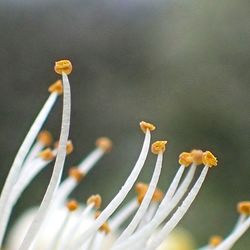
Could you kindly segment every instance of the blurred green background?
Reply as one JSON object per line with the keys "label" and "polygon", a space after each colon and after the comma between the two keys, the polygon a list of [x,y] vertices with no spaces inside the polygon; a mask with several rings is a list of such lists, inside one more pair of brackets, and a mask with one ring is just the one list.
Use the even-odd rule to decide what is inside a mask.
{"label": "blurred green background", "polygon": [[[140,150],[143,136],[138,127],[140,120],[153,121],[159,127],[153,136],[154,140],[165,139],[169,141],[160,187],[166,189],[178,166],[177,159],[180,152],[195,148],[208,149],[215,153],[219,160],[219,167],[211,171],[199,195],[181,224],[193,234],[199,245],[205,244],[210,235],[215,234],[228,235],[238,217],[234,207],[239,200],[249,200],[250,182],[249,161],[250,149],[249,114],[250,70],[250,27],[250,0],[159,1],[139,0],[113,0],[107,1],[95,0],[67,1],[3,0],[0,4],[0,71],[1,75],[0,110],[1,117],[0,152],[1,171],[0,184],[2,186],[16,152],[34,118],[47,98],[47,87],[59,77],[53,71],[54,60],[68,58],[73,62],[74,70],[70,77],[72,89],[72,121],[70,137],[75,144],[75,152],[67,160],[65,174],[68,167],[77,163],[93,149],[96,138],[103,135],[109,136],[114,142],[114,150],[102,160],[80,186],[72,196],[84,201],[89,195],[100,192],[106,204],[114,196],[130,172]],[[51,174],[51,168],[48,168],[36,178],[15,209],[12,221],[25,209],[40,202]],[[46,126],[58,138],[61,118],[61,98],[50,116]],[[140,180],[149,181],[155,157],[150,155]],[[233,249],[238,250],[249,249],[250,241],[249,231]]]}

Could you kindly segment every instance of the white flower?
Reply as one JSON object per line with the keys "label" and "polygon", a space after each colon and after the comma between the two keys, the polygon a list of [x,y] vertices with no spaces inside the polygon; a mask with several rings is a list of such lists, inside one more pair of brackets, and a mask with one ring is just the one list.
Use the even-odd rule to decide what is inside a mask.
{"label": "white flower", "polygon": [[[67,200],[70,194],[80,181],[103,155],[111,150],[113,144],[108,138],[104,137],[97,140],[95,149],[77,166],[70,170],[68,178],[61,182],[61,178],[66,155],[73,151],[73,145],[68,139],[70,123],[71,100],[70,87],[68,76],[72,70],[71,62],[67,60],[62,60],[55,63],[55,71],[63,77],[49,88],[50,95],[24,140],[17,154],[1,194],[0,201],[0,246],[2,243],[11,213],[14,206],[24,190],[40,171],[55,159],[54,169],[47,190],[39,207],[27,212],[16,225],[10,234],[7,244],[7,250],[91,250],[125,250],[129,249],[138,250],[189,250],[187,241],[178,246],[173,246],[172,233],[195,199],[203,183],[210,168],[217,166],[217,158],[209,151],[196,150],[181,153],[179,157],[180,166],[165,195],[156,187],[161,173],[164,152],[168,141],[157,141],[151,144],[151,132],[155,130],[155,125],[142,121],[140,126],[145,135],[141,151],[133,169],[118,193],[102,211],[98,211],[101,205],[101,198],[98,194],[91,196],[85,204],[79,204],[73,200]],[[250,226],[250,202],[244,202],[239,204],[240,217],[236,227],[226,239],[214,238],[202,249],[229,250],[239,238]],[[44,148],[52,141],[49,132],[39,132],[58,96],[63,93],[63,111],[60,138],[55,149]],[[156,161],[153,173],[149,184],[139,183],[135,184],[146,160],[150,146],[152,153],[156,155]],[[122,204],[127,195],[135,185],[137,196],[125,205]],[[124,229],[124,224],[132,216],[131,220]],[[200,173],[196,179],[195,174],[198,170]],[[38,141],[34,141],[38,135]]]}

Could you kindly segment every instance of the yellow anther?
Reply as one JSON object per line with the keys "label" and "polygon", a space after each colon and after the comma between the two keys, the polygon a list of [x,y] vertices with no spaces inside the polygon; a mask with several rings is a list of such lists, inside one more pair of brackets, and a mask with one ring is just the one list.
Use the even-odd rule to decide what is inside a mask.
{"label": "yellow anther", "polygon": [[55,72],[61,75],[63,72],[68,75],[71,73],[72,69],[72,65],[70,61],[68,60],[61,60],[56,62],[55,61],[55,65],[54,68]]}
{"label": "yellow anther", "polygon": [[157,202],[159,202],[163,199],[164,193],[158,188],[157,187],[153,195],[152,200],[152,201]]}
{"label": "yellow anther", "polygon": [[38,136],[37,140],[43,145],[45,146],[49,146],[51,145],[53,140],[52,136],[50,132],[46,130],[42,131],[41,131]]}
{"label": "yellow anther", "polygon": [[68,140],[66,146],[66,151],[67,155],[71,154],[73,152],[74,148],[73,144],[71,140]]}
{"label": "yellow anther", "polygon": [[[109,234],[111,232],[111,228],[109,226],[108,222],[105,222],[99,229],[99,231],[106,233],[104,234]],[[95,218],[98,218],[100,216],[101,212],[100,211],[96,211],[95,216]]]}
{"label": "yellow anther", "polygon": [[154,131],[156,128],[153,124],[143,121],[140,122],[140,127],[143,132],[146,133],[147,130]]}
{"label": "yellow anther", "polygon": [[63,85],[61,80],[57,80],[57,81],[49,86],[48,91],[51,93],[55,92],[60,95],[63,93]]}
{"label": "yellow anther", "polygon": [[186,167],[188,167],[193,161],[193,156],[192,158],[191,153],[186,152],[182,152],[179,156],[179,164],[184,165]]}
{"label": "yellow anther", "polygon": [[135,190],[137,194],[137,200],[140,205],[142,201],[143,200],[146,193],[148,189],[148,185],[142,182],[138,182],[135,187]]}
{"label": "yellow anther", "polygon": [[101,205],[102,201],[102,199],[100,195],[98,193],[97,195],[93,195],[88,198],[87,203],[88,205],[93,204],[95,205],[93,206],[97,209],[99,209]]}
{"label": "yellow anther", "polygon": [[85,176],[85,174],[80,171],[77,167],[71,167],[69,170],[69,176],[76,180],[78,182],[80,182]]}
{"label": "yellow anther", "polygon": [[97,139],[96,142],[96,146],[101,149],[105,152],[106,152],[106,153],[111,151],[113,145],[111,140],[109,138],[105,137],[101,137]]}
{"label": "yellow anther", "polygon": [[237,205],[237,209],[239,213],[245,215],[250,216],[250,201],[242,201],[241,203],[240,201]]}
{"label": "yellow anther", "polygon": [[76,210],[79,206],[78,202],[75,200],[71,200],[67,203],[67,207],[70,212],[72,212]]}
{"label": "yellow anther", "polygon": [[[145,196],[148,189],[148,184],[142,182],[138,182],[135,187],[135,191],[137,192],[137,200],[140,205]],[[163,197],[164,193],[159,189],[157,187],[153,195],[152,200],[152,201],[157,202],[161,201]]]}
{"label": "yellow anther", "polygon": [[[73,144],[71,140],[68,140],[66,146],[66,151],[67,155],[71,154],[73,152],[74,148]],[[57,148],[58,148],[59,142],[60,141],[56,141],[54,144],[54,147]]]}
{"label": "yellow anther", "polygon": [[148,184],[141,182],[137,182],[139,183],[136,183],[135,187],[135,191],[139,194],[137,195],[144,194],[146,193],[148,188]]}
{"label": "yellow anther", "polygon": [[203,164],[208,166],[211,167],[217,166],[217,162],[218,162],[216,157],[209,151],[205,151],[207,152],[204,152],[202,156],[202,160]]}
{"label": "yellow anther", "polygon": [[191,155],[193,159],[193,163],[195,163],[196,165],[200,165],[204,162],[202,160],[203,152],[204,151],[195,149],[191,151]]}
{"label": "yellow anther", "polygon": [[46,161],[53,160],[55,156],[53,152],[50,148],[48,148],[44,150],[39,153],[39,155],[42,159]]}
{"label": "yellow anther", "polygon": [[99,229],[100,231],[106,233],[104,234],[109,234],[111,232],[111,228],[110,228],[108,223],[106,221]]}
{"label": "yellow anther", "polygon": [[215,247],[219,245],[223,240],[223,238],[221,236],[215,235],[211,237],[209,241],[209,245],[213,247]]}
{"label": "yellow anther", "polygon": [[156,154],[163,153],[165,151],[166,147],[167,141],[157,141],[155,142],[151,145],[151,149],[152,153]]}

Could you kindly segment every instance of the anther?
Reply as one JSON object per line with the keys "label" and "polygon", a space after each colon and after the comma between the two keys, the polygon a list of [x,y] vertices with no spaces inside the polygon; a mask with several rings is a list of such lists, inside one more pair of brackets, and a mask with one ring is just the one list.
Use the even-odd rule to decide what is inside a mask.
{"label": "anther", "polygon": [[140,122],[140,127],[143,132],[146,133],[147,130],[154,131],[156,128],[153,124],[143,121]]}
{"label": "anther", "polygon": [[223,238],[221,236],[215,235],[211,237],[209,241],[209,245],[213,247],[215,247],[219,245],[223,240]]}
{"label": "anther", "polygon": [[217,158],[209,151],[205,151],[207,152],[204,152],[202,156],[202,160],[203,164],[208,166],[211,167],[217,166],[218,160],[217,162]]}
{"label": "anther", "polygon": [[67,155],[71,154],[73,152],[74,148],[73,144],[71,140],[68,140],[66,146],[66,151]]}
{"label": "anther", "polygon": [[193,159],[193,163],[195,163],[197,165],[201,165],[203,163],[202,158],[203,156],[203,152],[204,151],[195,149],[191,151],[191,155]]}
{"label": "anther", "polygon": [[71,167],[69,170],[69,176],[76,180],[78,182],[80,182],[85,176],[85,174],[80,171],[77,167]]}
{"label": "anther", "polygon": [[98,209],[100,208],[102,201],[102,199],[100,195],[98,193],[97,195],[93,195],[88,198],[87,203],[88,205],[93,204],[94,204],[95,208]]}
{"label": "anther", "polygon": [[242,201],[241,203],[240,201],[237,205],[237,209],[239,213],[245,215],[250,216],[250,201]]}
{"label": "anther", "polygon": [[[109,226],[108,222],[105,222],[99,229],[99,231],[106,233],[104,234],[108,234],[112,231],[111,230]],[[100,211],[96,211],[95,215],[95,219],[98,218],[101,213]]]}
{"label": "anther", "polygon": [[140,205],[148,189],[148,185],[142,182],[138,182],[135,187],[135,190],[137,194],[137,200]]}
{"label": "anther", "polygon": [[152,201],[156,202],[160,202],[163,198],[164,197],[164,193],[158,188],[157,187],[153,195],[152,200]]}
{"label": "anther", "polygon": [[180,164],[186,166],[184,167],[188,167],[193,161],[193,156],[192,158],[191,153],[186,152],[182,152],[179,156],[179,162]]}
{"label": "anther", "polygon": [[50,93],[54,93],[54,92],[60,95],[63,93],[63,85],[61,80],[57,80],[57,81],[49,86],[48,90]]}
{"label": "anther", "polygon": [[[137,200],[139,204],[141,204],[143,199],[144,199],[144,195],[145,196],[148,189],[148,184],[142,182],[138,182],[135,187],[135,191],[137,192]],[[160,189],[156,188],[152,198],[152,201],[157,202],[161,201],[164,195],[164,194]]]}
{"label": "anther", "polygon": [[[73,144],[71,140],[68,140],[66,146],[66,151],[67,155],[71,154],[73,152],[74,148]],[[54,147],[57,148],[58,148],[58,146],[59,142],[57,140],[54,144]]]}
{"label": "anther", "polygon": [[39,153],[39,155],[42,159],[47,161],[52,160],[53,160],[55,156],[53,152],[50,148],[48,148],[44,150]]}
{"label": "anther", "polygon": [[106,152],[106,153],[111,151],[112,147],[112,142],[109,138],[105,137],[101,137],[97,139],[96,142],[96,146],[101,149],[105,152]]}
{"label": "anther", "polygon": [[157,141],[155,142],[151,145],[151,149],[152,153],[156,154],[163,153],[165,151],[166,147],[167,141]]}
{"label": "anther", "polygon": [[50,132],[46,130],[42,131],[41,131],[38,136],[37,139],[41,144],[45,146],[49,146],[51,145],[53,140],[52,136]]}
{"label": "anther", "polygon": [[79,206],[78,202],[75,200],[71,200],[67,203],[67,207],[70,212],[72,212],[76,210]]}
{"label": "anther", "polygon": [[71,73],[72,69],[72,65],[70,61],[68,60],[62,60],[55,62],[55,64],[54,68],[55,72],[61,75],[63,73],[67,74],[68,76]]}

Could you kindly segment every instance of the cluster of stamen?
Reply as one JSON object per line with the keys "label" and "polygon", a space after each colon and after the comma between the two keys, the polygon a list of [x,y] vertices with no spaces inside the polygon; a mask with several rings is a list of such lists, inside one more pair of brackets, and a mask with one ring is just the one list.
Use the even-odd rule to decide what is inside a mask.
{"label": "cluster of stamen", "polygon": [[[175,228],[186,213],[198,194],[210,168],[217,166],[218,160],[211,152],[195,149],[189,152],[182,152],[179,156],[179,168],[169,187],[164,194],[157,186],[163,165],[163,157],[166,150],[167,140],[162,140],[151,143],[151,132],[156,129],[155,125],[144,121],[140,122],[140,127],[145,136],[142,148],[138,158],[130,174],[120,190],[104,209],[100,210],[102,199],[99,194],[91,195],[85,204],[79,203],[75,200],[69,199],[72,192],[100,158],[112,150],[112,141],[106,137],[102,137],[96,140],[96,147],[84,160],[69,169],[68,177],[61,182],[62,172],[66,156],[72,153],[74,148],[72,142],[68,139],[70,115],[70,88],[68,76],[72,70],[72,63],[68,60],[62,60],[55,63],[55,71],[62,76],[62,80],[57,81],[49,87],[50,95],[42,110],[32,126],[17,155],[3,190],[0,201],[0,249],[11,213],[14,206],[24,190],[37,174],[51,162],[55,160],[52,176],[43,200],[30,226],[24,230],[25,234],[20,242],[16,243],[19,250],[38,250],[39,239],[53,223],[59,212],[63,212],[61,223],[52,234],[49,242],[45,242],[43,248],[50,250],[69,250],[86,249],[100,250],[112,234],[114,239],[105,250],[124,250],[128,249],[143,250],[154,250],[161,246],[165,239]],[[233,232],[224,240],[218,236],[213,236],[203,249],[227,250],[231,248],[237,240],[250,226],[250,201],[239,203],[237,209],[240,214],[240,218]],[[39,132],[57,98],[63,93],[63,112],[62,127],[59,141],[54,144],[54,148],[48,148],[52,143],[52,135],[47,131]],[[151,179],[147,184],[143,182],[136,182],[143,168],[151,146],[152,155],[156,160]],[[133,199],[123,206],[124,201],[130,191],[134,187],[137,194]],[[11,242],[6,250],[13,250]],[[196,170],[200,172],[196,178]]]}

